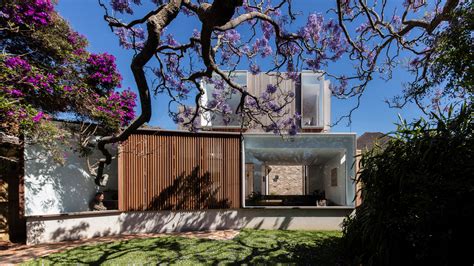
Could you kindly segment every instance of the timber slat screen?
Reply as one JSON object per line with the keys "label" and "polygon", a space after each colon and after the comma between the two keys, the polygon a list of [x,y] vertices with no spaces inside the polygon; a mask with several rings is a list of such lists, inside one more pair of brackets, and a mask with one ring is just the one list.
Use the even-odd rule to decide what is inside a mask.
{"label": "timber slat screen", "polygon": [[166,131],[150,131],[140,131],[130,136],[121,146],[118,158],[119,171],[119,209],[123,211],[142,210],[196,210],[222,208],[240,208],[240,195],[241,191],[240,182],[240,136],[232,134],[206,133],[193,133]]}

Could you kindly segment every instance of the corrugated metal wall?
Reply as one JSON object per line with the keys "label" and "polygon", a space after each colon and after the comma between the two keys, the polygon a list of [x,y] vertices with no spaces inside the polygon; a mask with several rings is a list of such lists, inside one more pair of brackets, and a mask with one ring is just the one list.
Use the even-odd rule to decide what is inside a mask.
{"label": "corrugated metal wall", "polygon": [[193,133],[166,131],[141,131],[130,136],[128,140],[121,144],[119,155],[119,209],[124,211],[137,210],[194,210],[220,208],[240,208],[240,199],[241,191],[240,180],[241,174],[240,170],[241,156],[240,136],[236,134],[202,133]]}

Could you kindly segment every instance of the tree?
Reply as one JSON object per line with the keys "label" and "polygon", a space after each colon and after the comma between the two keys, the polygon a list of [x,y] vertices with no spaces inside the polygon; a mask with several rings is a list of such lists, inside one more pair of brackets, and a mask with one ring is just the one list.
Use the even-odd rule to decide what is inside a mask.
{"label": "tree", "polygon": [[[368,84],[377,75],[389,79],[393,70],[403,62],[399,58],[415,55],[408,67],[414,71],[420,70],[421,74],[408,84],[404,93],[394,102],[401,107],[408,101],[420,102],[423,97],[432,95],[433,86],[452,80],[453,87],[447,87],[441,94],[466,99],[466,94],[472,92],[468,83],[458,82],[460,78],[438,77],[430,79],[430,75],[438,71],[455,71],[460,74],[471,69],[469,65],[461,64],[455,69],[440,69],[435,66],[442,64],[443,53],[439,47],[448,40],[455,24],[466,24],[456,16],[457,12],[468,14],[472,11],[472,3],[453,0],[429,2],[421,0],[405,0],[402,6],[390,7],[387,0],[371,2],[356,0],[335,0],[333,8],[324,11],[334,17],[328,20],[320,13],[312,13],[305,19],[292,11],[292,2],[288,0],[275,1],[235,0],[196,1],[186,0],[153,1],[157,6],[145,15],[127,22],[113,15],[134,14],[134,8],[143,4],[140,0],[113,0],[107,2],[99,0],[99,5],[104,8],[106,22],[119,37],[120,44],[125,48],[136,50],[131,65],[139,95],[142,112],[131,124],[118,134],[102,138],[97,145],[106,157],[100,161],[99,174],[104,165],[110,163],[112,157],[104,145],[124,140],[135,130],[151,118],[151,107],[150,92],[165,93],[170,99],[170,108],[169,112],[175,121],[194,129],[198,127],[197,120],[203,112],[221,113],[225,117],[233,113],[240,117],[241,123],[256,124],[268,131],[280,132],[283,128],[294,134],[299,116],[285,118],[281,111],[295,96],[290,93],[276,96],[274,88],[270,88],[261,95],[252,95],[242,86],[233,81],[233,72],[243,62],[247,62],[249,70],[254,74],[260,72],[259,60],[271,59],[272,65],[268,72],[275,71],[280,79],[297,79],[296,73],[302,69],[321,71],[333,79],[332,94],[339,98],[357,97],[359,101],[347,116],[349,120]],[[179,13],[194,17],[199,28],[189,35],[189,40],[181,45],[165,28],[172,23],[179,23]],[[321,69],[342,58],[354,62],[354,73],[330,73]],[[217,89],[212,101],[205,105],[201,101],[204,92],[200,85],[202,81],[213,83]],[[154,57],[158,65],[153,70],[157,85],[150,89],[144,68]],[[240,103],[236,110],[231,110],[225,100],[232,94],[240,95]],[[194,106],[187,106],[185,102],[191,96],[194,100]],[[268,116],[270,123],[262,124],[261,116]],[[462,49],[472,49],[472,42]],[[244,32],[250,32],[248,38],[243,38]],[[473,39],[468,32],[467,41]],[[317,8],[316,4],[307,4],[311,7]],[[139,27],[146,24],[146,31]],[[287,74],[280,75],[281,70]]]}
{"label": "tree", "polygon": [[[135,94],[129,90],[119,92],[114,89],[120,87],[121,77],[116,68],[114,56],[107,54],[93,54],[86,51],[87,43],[86,38],[73,30],[64,19],[57,14],[51,0],[29,0],[27,1],[2,1],[0,8],[0,47],[2,51],[0,55],[0,133],[3,139],[19,139],[22,135],[25,141],[36,141],[48,146],[52,152],[56,142],[64,139],[65,131],[51,121],[56,117],[61,116],[84,123],[80,132],[82,151],[86,152],[91,135],[96,133],[99,124],[110,133],[117,133],[120,127],[125,126],[134,118]],[[56,149],[56,156],[59,160],[63,155]],[[14,161],[18,158],[9,158]]]}
{"label": "tree", "polygon": [[435,115],[432,121],[419,120],[413,123],[402,122],[392,138],[383,149],[372,149],[361,157],[361,170],[358,181],[362,183],[362,203],[356,210],[355,214],[347,218],[344,223],[344,232],[345,254],[354,265],[401,265],[405,264],[436,265],[468,265],[474,263],[474,258],[470,252],[470,246],[465,244],[474,237],[473,222],[474,203],[471,199],[474,195],[474,185],[472,161],[474,144],[472,106],[463,106],[456,115],[451,109],[446,117]]}

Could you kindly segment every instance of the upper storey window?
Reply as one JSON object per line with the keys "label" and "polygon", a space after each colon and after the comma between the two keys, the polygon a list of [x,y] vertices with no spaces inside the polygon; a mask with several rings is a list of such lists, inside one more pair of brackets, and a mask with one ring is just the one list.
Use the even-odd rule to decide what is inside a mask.
{"label": "upper storey window", "polygon": [[[208,112],[204,113],[201,119],[201,125],[205,127],[240,127],[241,123],[240,116],[234,113],[240,103],[241,93],[235,90],[230,90],[227,85],[223,93],[221,88],[217,85],[208,83],[203,84],[205,92],[203,99],[203,103],[209,103],[216,99],[214,97],[225,97],[226,106],[220,109],[228,113],[224,114],[220,113],[212,113]],[[247,71],[236,71],[232,73],[231,78],[233,81],[243,87],[247,86]]]}
{"label": "upper storey window", "polygon": [[303,72],[301,75],[301,128],[327,128],[330,123],[330,99],[331,93],[329,89],[329,81],[325,80],[322,74],[310,72]]}
{"label": "upper storey window", "polygon": [[[292,117],[297,113],[301,114],[301,128],[313,128],[328,131],[330,123],[330,102],[331,92],[329,89],[329,81],[324,79],[323,73],[306,72],[302,72],[300,82],[296,82],[290,79],[280,78],[273,73],[271,74],[262,73],[255,75],[250,74],[245,71],[234,71],[231,75],[231,79],[236,83],[243,87],[250,93],[258,97],[264,93],[269,84],[277,86],[279,91],[275,94],[290,92],[294,92],[295,98],[284,107],[281,112],[283,121],[287,117]],[[201,126],[206,127],[218,128],[241,127],[241,115],[234,113],[240,103],[241,95],[239,91],[230,89],[227,85],[223,85],[215,81],[212,83],[202,83],[205,93],[202,99],[204,106],[216,107],[212,102],[218,102],[220,106],[217,111],[204,112],[201,117]],[[259,117],[261,124],[269,124],[272,122],[265,114]],[[249,127],[255,130],[251,124]],[[225,106],[221,106],[224,102]]]}

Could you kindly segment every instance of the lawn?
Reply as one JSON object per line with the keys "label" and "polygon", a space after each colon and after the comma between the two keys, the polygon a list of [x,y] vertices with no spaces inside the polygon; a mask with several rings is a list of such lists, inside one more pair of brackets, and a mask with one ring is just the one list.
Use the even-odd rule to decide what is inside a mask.
{"label": "lawn", "polygon": [[94,245],[86,245],[25,263],[30,265],[65,264],[159,264],[161,263],[194,265],[199,264],[223,264],[286,263],[320,265],[336,265],[339,261],[341,232],[331,231],[292,231],[280,230],[276,231],[264,230],[243,230],[238,236],[231,240],[214,240],[190,238],[171,236],[142,239],[137,239]]}

